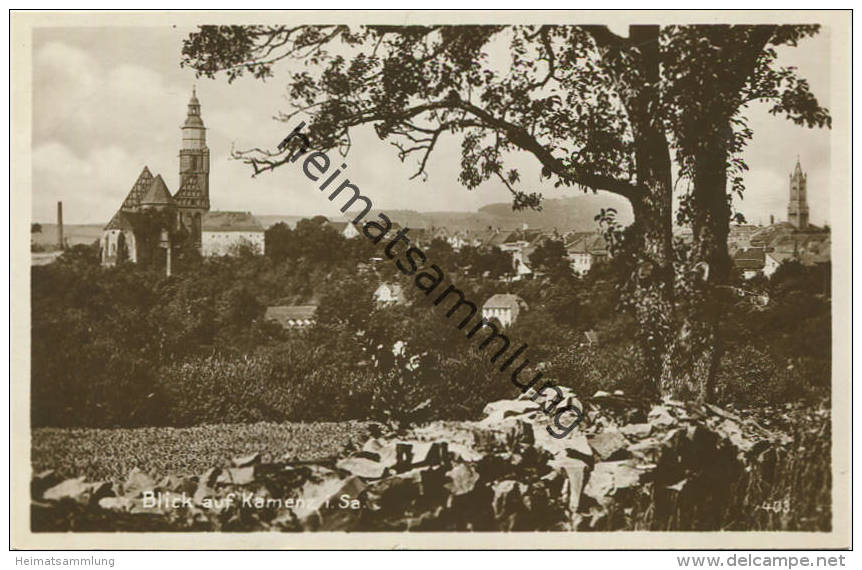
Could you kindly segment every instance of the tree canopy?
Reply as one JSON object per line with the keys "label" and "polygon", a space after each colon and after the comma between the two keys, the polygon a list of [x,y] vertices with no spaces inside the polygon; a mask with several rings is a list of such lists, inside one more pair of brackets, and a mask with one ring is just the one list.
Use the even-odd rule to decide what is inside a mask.
{"label": "tree canopy", "polygon": [[[290,108],[279,114],[280,121],[307,120],[312,146],[322,150],[350,150],[352,128],[372,124],[378,136],[392,143],[400,160],[416,160],[415,178],[427,176],[427,162],[443,135],[454,134],[461,139],[460,182],[469,189],[494,179],[510,190],[515,208],[540,207],[542,195],[510,160],[518,152],[532,156],[543,178],[558,186],[616,193],[631,201],[635,220],[617,254],[631,258],[624,300],[636,316],[648,357],[647,369],[661,392],[709,399],[719,353],[717,304],[709,302],[730,277],[726,242],[733,197],[743,195],[745,164],[742,153],[752,134],[745,112],[754,100],[769,105],[769,112],[808,127],[829,127],[832,119],[794,68],[779,65],[776,48],[793,45],[819,31],[817,25],[633,25],[625,37],[604,26],[547,25],[455,26],[204,26],[184,40],[182,64],[209,78],[225,75],[230,82],[246,74],[261,79],[273,77],[282,62],[294,60],[287,68]],[[695,240],[690,247],[676,248],[672,237],[674,168],[687,189],[675,220],[692,226]],[[235,153],[258,173],[276,168],[288,160],[281,153],[255,149]]]}

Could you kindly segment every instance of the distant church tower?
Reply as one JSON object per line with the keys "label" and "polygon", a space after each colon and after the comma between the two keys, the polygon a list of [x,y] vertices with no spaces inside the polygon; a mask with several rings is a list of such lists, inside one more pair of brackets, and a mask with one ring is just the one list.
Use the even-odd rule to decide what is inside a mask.
{"label": "distant church tower", "polygon": [[790,193],[788,207],[788,222],[798,229],[802,230],[807,228],[809,219],[809,209],[807,203],[806,193],[807,189],[807,174],[803,173],[798,157],[794,171],[790,176]]}
{"label": "distant church tower", "polygon": [[201,246],[201,217],[210,210],[209,187],[210,153],[206,143],[206,129],[201,118],[200,104],[194,89],[188,105],[187,117],[182,127],[182,145],[180,150],[179,189],[173,197],[177,208],[179,224],[188,232],[197,248]]}

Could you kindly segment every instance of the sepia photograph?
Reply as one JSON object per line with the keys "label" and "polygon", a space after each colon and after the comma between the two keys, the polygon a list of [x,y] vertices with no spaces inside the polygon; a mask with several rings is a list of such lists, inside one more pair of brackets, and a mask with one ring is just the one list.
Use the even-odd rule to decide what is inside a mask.
{"label": "sepia photograph", "polygon": [[276,548],[552,549],[845,548],[851,547],[851,52],[849,11],[588,11],[13,12],[11,16],[12,214],[11,547],[115,549]]}

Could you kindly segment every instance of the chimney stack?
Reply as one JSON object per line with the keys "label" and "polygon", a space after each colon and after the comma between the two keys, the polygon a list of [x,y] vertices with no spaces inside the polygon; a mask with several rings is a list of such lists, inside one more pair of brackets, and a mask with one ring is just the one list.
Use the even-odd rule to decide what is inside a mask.
{"label": "chimney stack", "polygon": [[58,247],[61,251],[64,250],[63,222],[62,201],[58,201],[57,206],[57,227],[58,243]]}
{"label": "chimney stack", "polygon": [[770,215],[770,226],[773,225],[774,225],[774,215]]}

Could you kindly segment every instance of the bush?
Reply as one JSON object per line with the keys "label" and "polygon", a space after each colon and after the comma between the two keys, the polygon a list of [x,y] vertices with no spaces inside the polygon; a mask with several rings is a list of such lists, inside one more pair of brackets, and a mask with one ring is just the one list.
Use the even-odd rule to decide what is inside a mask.
{"label": "bush", "polygon": [[732,403],[740,407],[762,406],[802,400],[810,402],[818,401],[829,395],[830,370],[828,364],[824,367],[821,361],[810,358],[800,358],[781,362],[763,350],[752,347],[742,347],[726,353],[719,368],[716,386],[716,398],[719,404]]}
{"label": "bush", "polygon": [[629,347],[617,345],[600,345],[596,347],[572,347],[558,353],[549,363],[547,375],[556,378],[560,384],[571,387],[577,394],[589,397],[599,390],[609,391],[622,390],[629,395],[646,395],[650,388],[643,383],[646,374],[642,357],[638,350]]}

